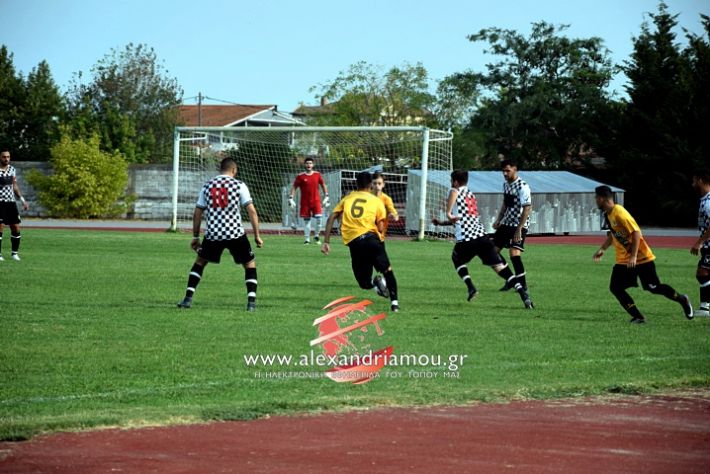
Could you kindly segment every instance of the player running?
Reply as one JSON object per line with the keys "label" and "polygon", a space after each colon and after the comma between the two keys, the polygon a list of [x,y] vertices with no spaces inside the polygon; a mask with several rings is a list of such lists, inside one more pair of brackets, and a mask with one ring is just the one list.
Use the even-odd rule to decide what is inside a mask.
{"label": "player running", "polygon": [[519,293],[526,309],[533,309],[534,305],[521,283],[517,281],[511,270],[497,251],[493,243],[486,234],[478,214],[476,196],[467,188],[468,178],[468,172],[464,170],[456,170],[451,173],[451,188],[446,204],[447,221],[432,219],[433,225],[455,225],[456,242],[451,257],[457,273],[467,286],[468,292],[468,302],[476,297],[478,292],[470,277],[467,265],[474,257],[478,256],[483,264],[489,266]]}
{"label": "player running", "polygon": [[[200,192],[193,216],[193,238],[190,246],[198,255],[189,274],[185,297],[177,306],[181,308],[190,308],[193,296],[201,279],[206,265],[210,262],[219,264],[223,251],[228,248],[236,264],[242,264],[245,270],[245,281],[247,292],[247,312],[256,310],[257,274],[255,258],[242,223],[240,205],[247,210],[254,234],[254,239],[258,248],[264,244],[260,237],[258,215],[246,185],[235,178],[237,171],[237,164],[232,158],[226,158],[221,161],[220,169],[221,174],[207,182]],[[200,246],[200,229],[203,215],[206,216],[207,226],[203,241]]]}
{"label": "player running", "polygon": [[[370,192],[372,177],[369,172],[361,172],[356,176],[357,190],[350,193],[337,204],[327,221],[324,233],[324,242],[321,250],[325,255],[329,254],[330,236],[335,219],[340,219],[340,226],[343,242],[350,250],[352,269],[359,286],[364,289],[375,289],[379,295],[390,298],[392,313],[399,310],[397,287],[397,282],[384,246],[382,235],[383,224],[386,219],[386,211],[381,201]],[[384,278],[378,275],[372,279],[373,268],[383,274]]]}
{"label": "player running", "polygon": [[[304,160],[305,171],[297,175],[290,191],[289,200],[289,204],[292,209],[295,209],[296,205],[294,198],[297,189],[300,189],[300,217],[304,219],[304,245],[310,244],[311,218],[315,219],[314,241],[320,245],[320,231],[322,216],[322,206],[329,207],[329,199],[328,190],[322,176],[319,172],[314,170],[314,159],[309,157]],[[319,190],[319,185],[325,195],[321,206],[321,200]]]}
{"label": "player running", "polygon": [[372,193],[381,200],[386,209],[387,217],[383,222],[383,229],[382,234],[383,240],[386,236],[389,223],[389,218],[396,222],[399,221],[399,216],[391,197],[384,192],[385,183],[383,173],[377,172],[373,174],[372,181]]}

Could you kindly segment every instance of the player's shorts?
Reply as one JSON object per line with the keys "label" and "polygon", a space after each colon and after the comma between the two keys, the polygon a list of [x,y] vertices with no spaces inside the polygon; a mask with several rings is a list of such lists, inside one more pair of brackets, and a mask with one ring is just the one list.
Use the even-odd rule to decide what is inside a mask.
{"label": "player's shorts", "polygon": [[524,251],[524,245],[528,231],[525,227],[521,231],[521,240],[513,242],[513,238],[517,229],[515,226],[501,225],[496,230],[493,237],[493,241],[496,248],[500,249],[507,248],[515,248]]}
{"label": "player's shorts", "polygon": [[452,259],[457,266],[468,263],[475,257],[479,257],[481,261],[484,265],[493,266],[504,263],[503,259],[496,250],[492,241],[486,235],[469,241],[462,241],[456,243],[452,252]]}
{"label": "player's shorts", "polygon": [[301,202],[300,207],[300,212],[299,214],[301,218],[305,218],[307,219],[313,217],[317,218],[322,217],[322,206],[320,200],[319,200],[308,203],[309,202]]}
{"label": "player's shorts", "polygon": [[390,262],[383,243],[377,235],[373,233],[366,233],[348,243],[351,256],[352,268],[355,277],[360,284],[366,287],[371,284],[372,272],[373,268],[383,274],[390,266]]}
{"label": "player's shorts", "polygon": [[636,265],[634,268],[629,268],[624,264],[615,264],[612,271],[610,283],[610,288],[625,289],[632,287],[638,287],[638,281],[640,279],[643,289],[647,290],[651,287],[660,285],[661,283],[657,274],[655,264],[653,261],[645,263]]}
{"label": "player's shorts", "polygon": [[209,262],[219,264],[221,259],[221,255],[225,249],[229,250],[236,264],[245,264],[254,260],[255,256],[251,248],[250,243],[246,235],[234,239],[226,240],[213,240],[203,239],[201,246],[198,250],[198,255]]}
{"label": "player's shorts", "polygon": [[12,201],[0,201],[0,224],[11,225],[20,224],[21,222],[16,202]]}
{"label": "player's shorts", "polygon": [[698,263],[698,269],[702,268],[708,270],[710,270],[710,249],[706,248],[701,248],[700,255],[700,259]]}

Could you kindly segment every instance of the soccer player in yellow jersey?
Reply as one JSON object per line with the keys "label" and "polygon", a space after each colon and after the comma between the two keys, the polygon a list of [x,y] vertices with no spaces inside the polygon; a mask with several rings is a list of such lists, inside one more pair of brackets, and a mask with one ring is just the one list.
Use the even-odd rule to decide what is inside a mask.
{"label": "soccer player in yellow jersey", "polygon": [[[396,312],[400,309],[397,298],[397,283],[387,254],[384,246],[382,234],[383,224],[386,219],[386,213],[385,208],[381,201],[370,192],[372,176],[369,172],[361,172],[356,176],[357,190],[350,193],[337,204],[327,221],[323,242],[321,250],[326,256],[330,252],[330,236],[335,219],[340,219],[340,226],[343,242],[350,250],[353,273],[360,287],[364,289],[375,289],[379,295],[391,298],[391,311]],[[373,268],[384,275],[372,278]]]}
{"label": "soccer player in yellow jersey", "polygon": [[373,174],[372,181],[372,193],[381,200],[385,208],[387,215],[387,219],[384,220],[383,225],[382,237],[385,238],[390,218],[394,221],[399,221],[399,214],[394,206],[392,198],[384,192],[385,182],[382,173],[377,172]]}
{"label": "soccer player in yellow jersey", "polygon": [[616,252],[616,263],[613,268],[610,283],[610,290],[624,308],[632,316],[631,323],[645,323],[645,319],[626,290],[631,287],[638,287],[637,279],[640,279],[643,289],[654,294],[659,294],[679,303],[682,307],[686,318],[693,319],[693,309],[688,297],[677,293],[671,286],[661,283],[657,275],[654,261],[655,257],[642,235],[640,229],[635,220],[625,208],[614,202],[612,189],[607,186],[600,186],[595,189],[596,205],[604,212],[606,223],[609,229],[606,240],[601,247],[593,256],[594,261],[599,261],[607,248],[613,244]]}

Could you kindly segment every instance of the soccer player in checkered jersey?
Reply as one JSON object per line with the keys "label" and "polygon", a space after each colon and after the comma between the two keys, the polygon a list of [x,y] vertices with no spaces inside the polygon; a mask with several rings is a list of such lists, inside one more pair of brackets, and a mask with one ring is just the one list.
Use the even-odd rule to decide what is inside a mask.
{"label": "soccer player in checkered jersey", "polygon": [[[516,279],[527,291],[526,275],[521,256],[523,251],[529,223],[529,217],[532,209],[531,192],[529,185],[518,176],[518,167],[514,160],[507,159],[500,162],[505,181],[503,186],[504,200],[496,220],[493,225],[495,232],[493,240],[498,252],[505,248],[509,248],[509,254],[515,273]],[[500,291],[506,291],[513,287],[507,282]]]}
{"label": "soccer player in checkered jersey", "polygon": [[677,293],[671,286],[661,283],[657,274],[654,261],[655,257],[642,235],[640,229],[635,220],[624,207],[614,202],[614,194],[608,186],[604,185],[595,188],[595,196],[597,207],[603,211],[605,216],[605,225],[608,229],[607,238],[598,251],[594,253],[593,259],[596,263],[601,259],[606,249],[613,244],[616,252],[616,262],[612,271],[609,288],[611,292],[631,317],[630,323],[640,324],[645,323],[645,319],[626,290],[631,287],[637,287],[639,278],[643,289],[652,293],[661,295],[680,304],[687,319],[693,319],[693,309],[688,297]]}
{"label": "soccer player in checkered jersey", "polygon": [[[300,217],[304,219],[304,235],[305,239],[304,244],[310,244],[311,223],[311,219],[315,220],[314,240],[317,244],[321,243],[319,238],[322,217],[323,213],[322,206],[329,207],[329,199],[327,187],[321,174],[313,169],[314,165],[314,159],[309,157],[304,160],[305,172],[299,174],[295,179],[290,191],[289,204],[292,209],[295,209],[296,205],[294,198],[297,189],[300,189]],[[319,191],[319,187],[323,189],[324,197],[322,204]]]}
{"label": "soccer player in checkered jersey", "polygon": [[431,221],[436,225],[455,225],[456,242],[451,256],[453,264],[458,274],[467,286],[468,292],[468,302],[476,296],[478,292],[470,277],[467,265],[474,257],[478,256],[483,264],[489,266],[518,292],[526,309],[533,309],[533,304],[522,284],[518,282],[510,269],[486,234],[479,217],[475,195],[468,188],[468,172],[464,170],[456,170],[451,173],[451,188],[446,204],[447,221],[441,221],[435,218]]}
{"label": "soccer player in checkered jersey", "polygon": [[695,173],[693,177],[693,187],[701,194],[698,217],[698,225],[701,235],[690,250],[692,255],[700,255],[696,274],[696,278],[700,286],[700,306],[696,313],[697,316],[710,316],[710,169],[706,169]]}
{"label": "soccer player in checkered jersey", "polygon": [[[390,298],[392,313],[399,310],[397,282],[384,245],[382,232],[383,224],[387,217],[385,209],[380,199],[371,194],[372,175],[365,171],[357,174],[356,179],[357,190],[350,193],[337,204],[327,221],[324,236],[324,241],[321,250],[326,256],[330,252],[330,236],[335,220],[340,219],[340,227],[343,243],[349,248],[353,273],[361,289],[374,289],[378,295]],[[372,278],[373,268],[383,274]]]}
{"label": "soccer player in checkered jersey", "polygon": [[[197,257],[189,274],[185,297],[177,306],[183,308],[191,308],[192,298],[201,279],[206,265],[210,262],[219,264],[223,250],[228,249],[235,262],[245,268],[245,281],[247,292],[247,311],[254,311],[256,307],[257,275],[255,256],[252,250],[241,219],[240,205],[247,210],[254,234],[254,239],[258,248],[264,245],[259,232],[259,224],[257,212],[247,187],[244,183],[236,179],[237,167],[236,162],[230,158],[226,158],[221,161],[220,168],[221,174],[206,183],[199,194],[193,216],[193,238],[190,246],[197,252]],[[206,217],[206,232],[200,246],[200,229],[203,216]]]}
{"label": "soccer player in checkered jersey", "polygon": [[23,204],[23,209],[28,210],[29,206],[22,194],[16,180],[16,169],[10,165],[11,158],[10,151],[5,148],[0,151],[0,261],[4,260],[1,253],[2,240],[4,229],[4,225],[9,225],[11,232],[11,256],[13,260],[20,261],[19,252],[21,234],[20,231],[20,220],[15,197],[17,196]]}

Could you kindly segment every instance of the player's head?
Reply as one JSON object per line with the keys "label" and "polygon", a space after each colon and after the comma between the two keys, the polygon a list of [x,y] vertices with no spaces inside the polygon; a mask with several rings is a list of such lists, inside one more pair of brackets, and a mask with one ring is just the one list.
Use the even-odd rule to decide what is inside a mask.
{"label": "player's head", "polygon": [[311,157],[306,157],[304,161],[304,167],[308,170],[312,170],[314,166],[314,159]]}
{"label": "player's head", "polygon": [[693,187],[697,190],[703,195],[707,193],[710,188],[710,169],[704,168],[706,169],[701,169],[694,172],[692,182]]}
{"label": "player's head", "polygon": [[4,147],[0,149],[0,162],[2,166],[6,166],[10,161],[10,152],[8,148]]}
{"label": "player's head", "polygon": [[385,186],[384,176],[379,172],[375,172],[372,176],[372,189],[375,194],[380,194],[383,190]]}
{"label": "player's head", "polygon": [[509,182],[515,181],[517,179],[518,169],[517,162],[512,159],[505,159],[501,161],[501,169],[503,173],[505,180]]}
{"label": "player's head", "polygon": [[455,170],[450,174],[451,178],[452,186],[457,187],[467,185],[468,181],[468,173],[466,170],[462,170]]}
{"label": "player's head", "polygon": [[231,158],[224,158],[220,163],[220,172],[225,174],[229,174],[236,175],[237,169],[237,165],[235,160]]}
{"label": "player's head", "polygon": [[372,178],[372,174],[366,171],[362,171],[356,175],[356,182],[358,190],[368,190],[371,188]]}
{"label": "player's head", "polygon": [[608,208],[613,205],[614,197],[614,193],[610,187],[606,185],[602,185],[595,188],[595,197],[598,208],[603,210]]}

